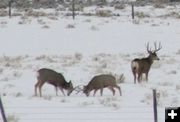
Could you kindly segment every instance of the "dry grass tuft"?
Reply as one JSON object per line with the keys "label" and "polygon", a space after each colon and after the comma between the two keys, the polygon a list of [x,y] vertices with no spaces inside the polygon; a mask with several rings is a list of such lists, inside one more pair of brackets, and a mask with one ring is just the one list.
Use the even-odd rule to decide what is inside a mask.
{"label": "dry grass tuft", "polygon": [[108,10],[97,10],[96,12],[96,16],[101,17],[111,17],[112,15],[112,11]]}
{"label": "dry grass tuft", "polygon": [[75,25],[73,24],[68,24],[66,27],[66,28],[71,29],[75,28]]}
{"label": "dry grass tuft", "polygon": [[10,122],[19,122],[19,118],[14,115],[8,115],[7,117],[7,121]]}

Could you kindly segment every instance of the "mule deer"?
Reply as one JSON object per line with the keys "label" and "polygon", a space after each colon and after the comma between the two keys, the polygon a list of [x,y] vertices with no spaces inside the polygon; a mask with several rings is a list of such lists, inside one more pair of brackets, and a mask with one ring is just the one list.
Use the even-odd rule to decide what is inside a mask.
{"label": "mule deer", "polygon": [[114,97],[115,93],[114,87],[118,89],[120,94],[121,95],[122,95],[121,90],[121,88],[117,85],[115,77],[111,75],[105,74],[102,75],[100,75],[94,76],[88,84],[89,85],[84,86],[83,91],[84,94],[85,92],[86,96],[90,96],[89,95],[92,90],[94,90],[94,95],[93,95],[94,97],[98,89],[99,90],[100,88],[101,97],[103,93],[103,88],[108,87],[112,92]]}
{"label": "mule deer", "polygon": [[159,45],[158,49],[156,43],[154,43],[155,49],[153,52],[150,48],[149,50],[149,43],[146,45],[147,51],[149,55],[148,57],[140,59],[138,58],[134,59],[131,63],[131,66],[132,72],[134,76],[134,83],[136,83],[136,74],[138,75],[137,79],[139,83],[142,81],[142,74],[145,73],[146,77],[146,81],[148,81],[148,74],[151,67],[151,64],[152,66],[154,60],[160,60],[156,53],[162,48],[161,43],[159,43]]}
{"label": "mule deer", "polygon": [[67,83],[63,75],[53,70],[45,68],[43,68],[37,71],[38,74],[37,79],[38,82],[35,85],[35,96],[37,96],[37,88],[39,88],[40,97],[42,97],[42,93],[41,91],[42,87],[46,82],[54,86],[56,91],[56,96],[58,96],[58,88],[60,89],[64,96],[65,94],[63,90],[64,89],[68,90],[67,91],[67,94],[68,96],[71,91],[72,89],[73,91],[73,86],[71,80],[68,84],[68,81]]}

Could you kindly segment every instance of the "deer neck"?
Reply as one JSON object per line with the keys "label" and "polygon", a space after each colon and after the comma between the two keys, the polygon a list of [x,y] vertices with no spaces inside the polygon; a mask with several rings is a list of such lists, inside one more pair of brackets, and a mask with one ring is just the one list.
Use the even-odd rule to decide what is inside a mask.
{"label": "deer neck", "polygon": [[63,85],[61,86],[65,89],[69,88],[68,87],[68,82],[64,81]]}
{"label": "deer neck", "polygon": [[153,63],[153,59],[151,55],[150,54],[147,58],[148,61],[151,66]]}
{"label": "deer neck", "polygon": [[86,87],[86,88],[88,91],[92,91],[93,89],[93,87],[92,86],[88,84]]}

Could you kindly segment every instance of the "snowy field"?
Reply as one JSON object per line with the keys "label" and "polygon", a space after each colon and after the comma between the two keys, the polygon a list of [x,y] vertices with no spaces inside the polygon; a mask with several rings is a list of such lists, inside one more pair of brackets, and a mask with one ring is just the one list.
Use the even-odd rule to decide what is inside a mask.
{"label": "snowy field", "polygon": [[[180,23],[178,14],[180,6],[168,6],[164,8],[155,8],[151,6],[138,7],[135,9],[137,13],[135,19],[131,20],[130,6],[126,6],[123,10],[118,10],[108,7],[103,9],[112,11],[115,14],[119,14],[120,16],[101,17],[93,16],[85,16],[80,12],[74,21],[71,16],[65,16],[66,12],[50,10],[38,10],[47,13],[52,13],[47,16],[37,17],[27,16],[24,14],[20,17],[13,17],[10,19],[7,17],[0,17],[0,92],[9,122],[63,122],[153,122],[153,108],[152,89],[156,89],[158,93],[158,118],[159,122],[164,122],[164,109],[168,106],[180,106],[180,63]],[[119,96],[117,89],[114,97],[108,89],[104,89],[104,93],[101,98],[99,90],[94,98],[92,94],[87,98],[83,93],[76,94],[74,93],[70,96],[63,96],[60,91],[58,96],[55,95],[55,91],[53,86],[45,84],[42,91],[43,95],[42,98],[34,96],[34,86],[36,82],[36,71],[44,67],[53,69],[63,74],[67,81],[72,80],[74,86],[87,84],[94,75],[108,73],[115,75],[118,80],[122,73],[125,78],[123,82],[117,84],[122,88],[122,96]],[[141,84],[134,84],[133,77],[130,66],[131,60],[144,57],[148,55],[145,46],[149,41],[151,48],[154,48],[154,42],[161,42],[163,48],[158,53],[160,60],[155,62],[152,66],[149,75],[149,79],[148,83],[144,82]],[[95,13],[96,7],[84,8],[84,13]]]}

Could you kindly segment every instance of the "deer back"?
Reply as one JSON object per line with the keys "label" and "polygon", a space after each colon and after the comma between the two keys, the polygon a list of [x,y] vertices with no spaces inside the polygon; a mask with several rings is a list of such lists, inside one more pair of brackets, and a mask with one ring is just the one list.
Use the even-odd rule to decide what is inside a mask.
{"label": "deer back", "polygon": [[58,86],[63,86],[67,83],[63,75],[59,73],[56,72],[56,71],[49,69],[44,68],[39,70],[38,71],[38,75],[37,79],[42,82],[46,82],[51,84],[57,87]]}
{"label": "deer back", "polygon": [[110,86],[116,86],[116,80],[114,76],[110,75],[97,75],[99,76],[94,76],[90,82],[88,83],[87,88],[88,90],[89,88],[89,90],[102,88]]}

